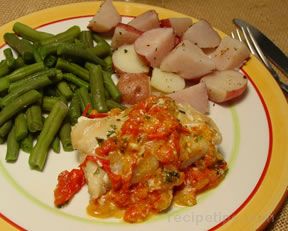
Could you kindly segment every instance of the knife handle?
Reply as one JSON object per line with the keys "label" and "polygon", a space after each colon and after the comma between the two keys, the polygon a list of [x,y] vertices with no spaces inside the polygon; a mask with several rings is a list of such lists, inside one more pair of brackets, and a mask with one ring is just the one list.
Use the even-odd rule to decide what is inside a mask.
{"label": "knife handle", "polygon": [[288,85],[286,84],[281,80],[279,76],[273,68],[271,66],[271,69],[267,67],[271,74],[278,83],[280,87],[284,92],[285,93],[288,95]]}

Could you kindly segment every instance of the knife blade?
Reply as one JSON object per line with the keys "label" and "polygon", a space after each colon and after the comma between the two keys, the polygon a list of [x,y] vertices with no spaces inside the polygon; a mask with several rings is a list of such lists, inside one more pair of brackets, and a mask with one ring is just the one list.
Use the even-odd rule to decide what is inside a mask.
{"label": "knife blade", "polygon": [[236,18],[232,20],[234,24],[239,27],[249,27],[251,32],[266,56],[271,60],[274,65],[276,65],[288,78],[288,57],[266,36],[259,30],[252,25],[248,23],[243,20]]}

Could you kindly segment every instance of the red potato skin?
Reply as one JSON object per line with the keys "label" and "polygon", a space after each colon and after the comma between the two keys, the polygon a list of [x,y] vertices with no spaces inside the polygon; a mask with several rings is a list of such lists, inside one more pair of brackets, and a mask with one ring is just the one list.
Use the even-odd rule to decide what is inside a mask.
{"label": "red potato skin", "polygon": [[[238,72],[232,70],[228,70],[228,71],[216,72],[213,73],[209,76],[204,77],[199,81],[205,83],[207,87],[208,96],[210,100],[216,103],[224,103],[233,99],[237,98],[243,94],[246,91],[248,82],[246,77],[238,73],[238,75],[233,74],[233,72],[237,73]],[[224,76],[224,72],[225,72],[225,78]],[[218,75],[221,73],[223,75]]]}
{"label": "red potato skin", "polygon": [[133,44],[135,41],[143,32],[142,32],[131,26],[127,24],[119,23],[115,28],[114,34],[113,34],[111,46],[113,50],[125,44]]}
{"label": "red potato skin", "polygon": [[119,76],[119,81],[117,85],[118,88],[122,95],[122,103],[128,104],[131,105],[138,103],[140,101],[145,99],[149,97],[151,93],[150,84],[150,78],[148,75],[144,74],[138,74],[124,73]]}
{"label": "red potato skin", "polygon": [[242,95],[245,91],[247,87],[247,82],[242,88],[228,92],[227,93],[226,97],[225,97],[224,101],[218,102],[216,103],[220,103],[228,101],[238,97]]}
{"label": "red potato skin", "polygon": [[160,20],[160,27],[165,28],[167,28],[168,26],[168,28],[171,27],[172,27],[170,20],[167,18],[168,19],[164,19]]}
{"label": "red potato skin", "polygon": [[181,43],[182,40],[181,37],[177,36],[175,36],[175,46],[173,47],[175,47],[180,43]]}

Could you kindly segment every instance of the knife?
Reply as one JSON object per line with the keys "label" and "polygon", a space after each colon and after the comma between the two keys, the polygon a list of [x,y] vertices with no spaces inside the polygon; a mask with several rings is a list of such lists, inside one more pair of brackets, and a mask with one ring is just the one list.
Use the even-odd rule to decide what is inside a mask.
{"label": "knife", "polygon": [[275,65],[288,77],[288,58],[275,44],[260,31],[256,28],[250,24],[240,19],[236,18],[237,19],[233,19],[233,22],[236,26],[241,27],[249,27],[251,32],[258,43],[263,52],[273,63]]}

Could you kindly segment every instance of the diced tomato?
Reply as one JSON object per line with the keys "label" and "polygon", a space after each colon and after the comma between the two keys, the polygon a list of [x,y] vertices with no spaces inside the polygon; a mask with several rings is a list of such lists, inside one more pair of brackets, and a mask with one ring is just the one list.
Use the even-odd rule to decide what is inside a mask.
{"label": "diced tomato", "polygon": [[174,131],[170,136],[169,141],[170,146],[178,153],[180,152],[180,136],[178,132]]}
{"label": "diced tomato", "polygon": [[108,113],[99,113],[95,110],[92,110],[88,117],[92,119],[99,118],[103,118],[108,116]]}
{"label": "diced tomato", "polygon": [[140,130],[139,129],[139,121],[134,117],[132,117],[125,121],[123,125],[122,126],[121,131],[121,135],[125,135],[127,134],[135,137],[139,135]]}
{"label": "diced tomato", "polygon": [[206,183],[204,188],[201,188],[201,191],[214,187],[219,184],[223,177],[223,175],[218,175],[216,170],[212,169],[207,169],[209,168],[204,169],[192,168],[185,172],[186,181],[187,183],[197,187],[198,182],[199,183],[201,184],[204,180],[208,183]]}
{"label": "diced tomato", "polygon": [[152,139],[162,139],[166,137],[167,137],[167,133],[165,132],[157,132],[155,133],[151,133],[147,135],[147,138],[151,140]]}
{"label": "diced tomato", "polygon": [[89,109],[90,111],[91,105],[92,104],[88,103],[85,108],[82,114],[82,116],[83,116],[87,117],[88,113]]}
{"label": "diced tomato", "polygon": [[111,170],[110,166],[110,162],[109,159],[104,158],[107,156],[103,156],[103,158],[100,156],[87,156],[83,163],[79,166],[82,168],[84,168],[86,165],[88,161],[92,161],[96,163],[99,162],[100,162],[102,168],[108,175],[111,182],[113,188],[115,188],[119,187],[122,182],[122,177],[113,173]]}
{"label": "diced tomato", "polygon": [[215,163],[216,157],[211,155],[205,155],[203,159],[204,161],[204,163],[206,167],[210,167],[214,165]]}
{"label": "diced tomato", "polygon": [[80,169],[74,169],[70,171],[70,172],[66,170],[60,173],[58,177],[58,183],[55,190],[54,191],[54,204],[59,207],[63,205],[69,201],[82,187],[85,183],[85,181],[84,172]]}
{"label": "diced tomato", "polygon": [[117,146],[117,145],[114,139],[112,138],[110,138],[106,140],[100,145],[102,146],[97,147],[96,150],[97,155],[102,156],[106,156],[110,153],[109,152],[116,150]]}

